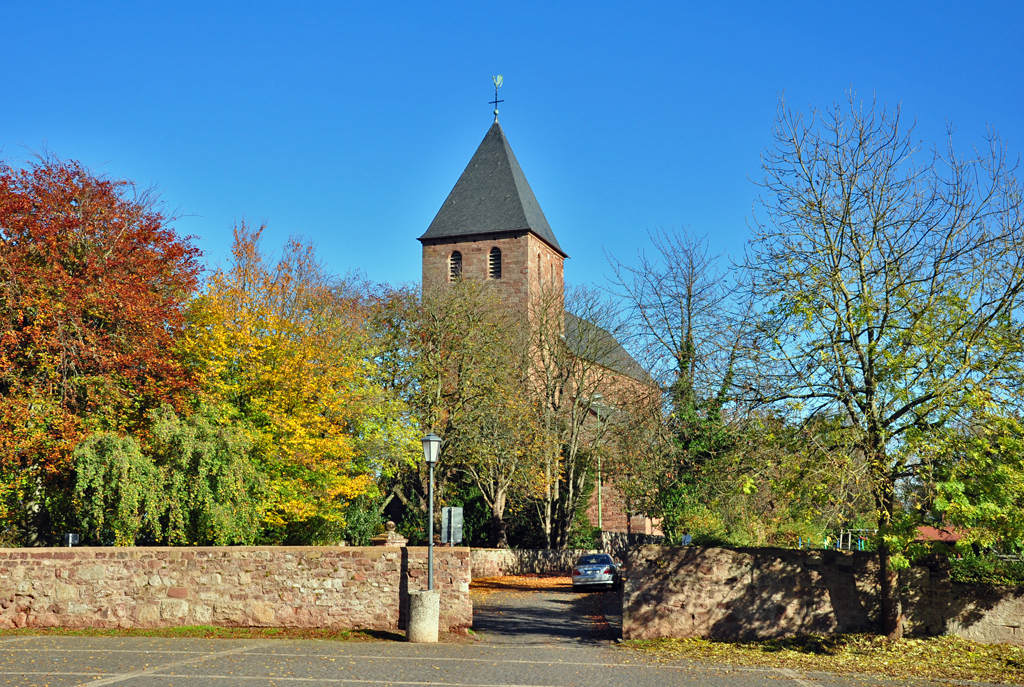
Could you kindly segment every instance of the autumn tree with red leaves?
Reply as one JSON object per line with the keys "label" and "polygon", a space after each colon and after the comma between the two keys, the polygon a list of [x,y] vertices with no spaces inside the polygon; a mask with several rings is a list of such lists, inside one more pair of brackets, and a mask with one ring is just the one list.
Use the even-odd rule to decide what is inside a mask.
{"label": "autumn tree with red leaves", "polygon": [[177,406],[194,383],[174,355],[174,343],[184,324],[183,308],[197,287],[199,250],[174,232],[148,192],[140,191],[131,182],[101,177],[76,162],[43,157],[21,169],[0,162],[0,536],[10,543],[48,543],[63,524],[73,475],[73,448],[92,431],[137,432],[145,427],[147,411],[164,403]]}

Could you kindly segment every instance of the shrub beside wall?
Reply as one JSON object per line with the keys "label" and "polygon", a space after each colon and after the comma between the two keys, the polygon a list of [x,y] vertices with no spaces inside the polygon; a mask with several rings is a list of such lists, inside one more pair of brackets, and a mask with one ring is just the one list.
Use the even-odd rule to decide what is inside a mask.
{"label": "shrub beside wall", "polygon": [[[386,547],[85,547],[70,549],[0,549],[0,627],[50,626],[123,628],[192,625],[247,626],[395,630],[405,629],[409,590],[426,589],[427,548],[423,547],[396,548]],[[472,625],[469,554],[468,548],[435,549],[435,586],[441,590],[441,629],[447,631]]]}

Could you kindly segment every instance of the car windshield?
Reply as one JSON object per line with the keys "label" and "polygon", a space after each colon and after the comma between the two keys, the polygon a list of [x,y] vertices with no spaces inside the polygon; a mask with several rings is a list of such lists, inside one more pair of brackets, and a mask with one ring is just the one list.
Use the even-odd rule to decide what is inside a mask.
{"label": "car windshield", "polygon": [[609,555],[587,555],[581,557],[578,561],[577,565],[608,565],[613,563]]}

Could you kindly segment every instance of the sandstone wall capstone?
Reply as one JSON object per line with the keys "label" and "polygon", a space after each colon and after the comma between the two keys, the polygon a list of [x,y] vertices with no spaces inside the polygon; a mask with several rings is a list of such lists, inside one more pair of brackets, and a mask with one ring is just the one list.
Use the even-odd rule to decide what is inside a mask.
{"label": "sandstone wall capstone", "polygon": [[[0,627],[48,626],[121,628],[199,625],[395,630],[404,629],[408,614],[408,591],[426,589],[427,547],[82,547],[53,549],[0,549]],[[435,548],[435,587],[441,591],[440,628],[449,631],[472,625],[472,607],[469,597],[470,558],[468,548]]]}
{"label": "sandstone wall capstone", "polygon": [[[623,599],[623,637],[630,640],[663,637],[701,637],[731,639],[767,638],[807,633],[836,633],[877,631],[879,618],[876,555],[866,552],[773,549],[748,549],[730,550],[717,548],[644,546],[633,550],[628,560]],[[1024,588],[950,583],[948,561],[932,556],[899,576],[905,618],[905,631],[909,636],[952,634],[979,642],[1024,645],[1021,624],[1024,620]]]}

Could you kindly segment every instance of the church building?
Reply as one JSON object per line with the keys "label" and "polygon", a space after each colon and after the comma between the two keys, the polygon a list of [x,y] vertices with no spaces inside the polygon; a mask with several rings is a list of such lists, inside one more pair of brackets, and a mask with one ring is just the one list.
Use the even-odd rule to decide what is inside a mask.
{"label": "church building", "polygon": [[[503,302],[525,313],[546,292],[564,293],[563,266],[568,256],[559,243],[518,162],[496,117],[493,124],[425,233],[421,236],[423,287],[425,291],[460,277],[494,281]],[[608,532],[659,534],[648,517],[628,515],[616,490],[599,476],[588,514],[592,525]],[[653,380],[608,332],[566,312],[565,339],[570,348],[579,331],[598,332],[608,340],[598,364],[631,383],[654,385]]]}

